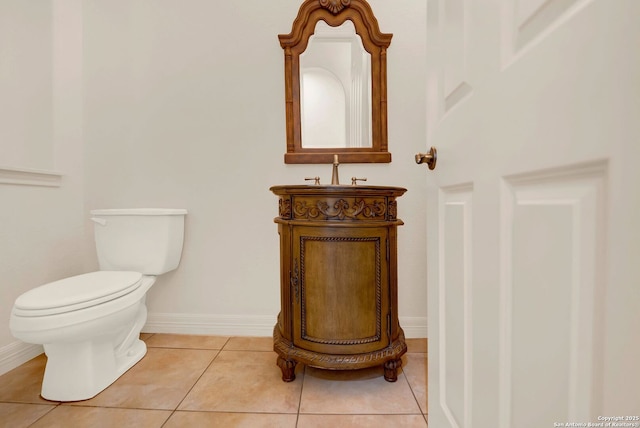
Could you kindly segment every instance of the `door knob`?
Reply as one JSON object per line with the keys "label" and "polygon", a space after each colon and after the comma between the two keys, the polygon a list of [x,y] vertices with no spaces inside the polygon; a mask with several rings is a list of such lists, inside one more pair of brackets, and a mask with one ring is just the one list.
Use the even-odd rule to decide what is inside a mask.
{"label": "door knob", "polygon": [[419,164],[426,163],[431,171],[432,170],[435,169],[437,160],[437,151],[435,147],[431,147],[428,153],[417,153],[415,156],[416,163]]}

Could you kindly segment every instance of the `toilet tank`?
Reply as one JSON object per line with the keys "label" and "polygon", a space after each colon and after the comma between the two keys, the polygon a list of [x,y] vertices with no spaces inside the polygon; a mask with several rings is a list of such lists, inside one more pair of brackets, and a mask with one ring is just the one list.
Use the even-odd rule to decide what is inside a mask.
{"label": "toilet tank", "polygon": [[177,268],[181,258],[184,234],[184,219],[187,211],[183,209],[102,209],[91,211],[91,219],[94,223],[95,241],[100,270],[136,271],[146,275],[159,275]]}

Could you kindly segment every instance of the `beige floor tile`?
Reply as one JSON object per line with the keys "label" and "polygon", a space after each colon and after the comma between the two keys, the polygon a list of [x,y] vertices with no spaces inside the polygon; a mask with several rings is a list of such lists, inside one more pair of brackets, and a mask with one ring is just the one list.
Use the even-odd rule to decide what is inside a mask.
{"label": "beige floor tile", "polygon": [[413,338],[411,339],[406,339],[406,343],[408,348],[407,353],[428,353],[428,343],[426,338]]}
{"label": "beige floor tile", "polygon": [[293,382],[282,382],[281,377],[281,372],[276,363],[276,352],[230,351],[222,350],[182,403],[178,410],[220,411],[225,412],[280,413],[297,413],[303,378],[302,368],[297,368],[298,379]]}
{"label": "beige floor tile", "polygon": [[427,424],[424,416],[420,415],[312,415],[300,414],[297,426],[299,428],[327,428],[325,427],[347,428],[393,427],[412,428],[426,428]]}
{"label": "beige floor tile", "polygon": [[53,409],[56,405],[31,404],[15,403],[0,403],[0,428],[16,428],[29,427],[34,422]]}
{"label": "beige floor tile", "polygon": [[231,337],[223,349],[226,351],[273,351],[273,337]]}
{"label": "beige floor tile", "polygon": [[75,405],[149,409],[163,409],[172,410],[176,408],[219,351],[207,350],[149,348],[146,356],[136,365],[105,390],[92,399],[75,403]]}
{"label": "beige floor tile", "polygon": [[148,339],[154,335],[154,333],[140,333],[140,339],[144,341],[148,340]]}
{"label": "beige floor tile", "polygon": [[171,414],[171,411],[157,410],[124,409],[110,408],[87,407],[67,406],[63,405],[56,408],[35,423],[31,428],[114,428],[131,427],[160,428]]}
{"label": "beige floor tile", "polygon": [[20,366],[0,376],[0,402],[7,402],[36,403],[53,403],[43,399],[40,396],[45,366],[47,360],[45,355],[41,354]]}
{"label": "beige floor tile", "polygon": [[413,353],[411,354],[406,354],[403,357],[403,370],[411,388],[421,409],[422,413],[427,413],[427,354]]}
{"label": "beige floor tile", "polygon": [[229,413],[207,412],[192,412],[176,411],[163,428],[205,427],[264,428],[296,428],[297,414],[278,414],[256,413]]}
{"label": "beige floor tile", "polygon": [[[41,355],[0,377],[0,427],[109,427],[113,426],[176,427],[188,426],[307,427],[361,427],[380,426],[425,427],[427,419],[427,357],[428,343],[426,339],[407,339],[408,351],[403,357],[403,366],[396,383],[384,382],[382,367],[351,371],[332,371],[309,368],[299,363],[296,369],[297,379],[290,383],[282,382],[271,337],[232,337],[156,334],[145,333],[140,336],[149,344],[147,356],[97,397],[83,402],[59,404],[42,399],[39,394],[47,357]],[[180,411],[170,414],[179,405]]]}
{"label": "beige floor tile", "polygon": [[167,334],[155,334],[145,341],[148,347],[172,348],[191,349],[203,349],[218,350],[222,349],[229,338],[221,336],[187,335]]}
{"label": "beige floor tile", "polygon": [[400,371],[397,382],[388,382],[384,380],[382,367],[376,367],[368,369],[348,371],[336,371],[322,370],[308,367],[305,373],[300,413],[353,414],[420,414],[420,409],[412,393],[404,374]]}

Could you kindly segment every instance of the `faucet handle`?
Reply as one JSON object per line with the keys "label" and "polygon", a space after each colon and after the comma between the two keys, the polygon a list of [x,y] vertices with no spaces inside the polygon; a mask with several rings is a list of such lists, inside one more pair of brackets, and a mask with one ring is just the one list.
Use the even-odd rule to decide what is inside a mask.
{"label": "faucet handle", "polygon": [[314,180],[314,185],[320,185],[320,177],[318,176],[314,177],[306,177],[305,180],[306,181]]}
{"label": "faucet handle", "polygon": [[367,178],[359,178],[353,177],[351,178],[352,182],[352,186],[356,186],[357,185],[357,181],[367,181]]}

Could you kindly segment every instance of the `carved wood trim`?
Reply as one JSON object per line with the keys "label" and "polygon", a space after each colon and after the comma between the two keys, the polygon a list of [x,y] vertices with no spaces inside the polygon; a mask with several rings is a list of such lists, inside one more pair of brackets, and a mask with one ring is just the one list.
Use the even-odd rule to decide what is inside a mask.
{"label": "carved wood trim", "polygon": [[320,0],[321,6],[329,10],[334,14],[336,14],[343,10],[344,8],[349,6],[352,0]]}
{"label": "carved wood trim", "polygon": [[[369,4],[364,0],[305,0],[300,7],[298,14],[293,23],[291,33],[278,35],[280,44],[284,51],[285,61],[285,93],[287,152],[285,156],[285,163],[332,163],[334,154],[340,154],[340,163],[391,163],[391,155],[388,151],[387,122],[387,60],[386,51],[390,44],[393,35],[381,32],[376,18]],[[310,36],[314,33],[316,23],[322,19],[331,26],[337,26],[348,20],[353,21],[357,33],[361,38],[365,49],[371,56],[372,90],[372,148],[303,148],[301,130],[299,55],[306,49]]]}
{"label": "carved wood trim", "polygon": [[274,351],[285,360],[292,361],[297,361],[310,366],[332,369],[356,369],[376,366],[384,363],[388,361],[396,360],[406,353],[407,347],[405,341],[404,332],[400,329],[398,337],[389,346],[382,349],[366,353],[348,355],[319,353],[302,349],[295,346],[281,335],[277,325],[274,329]]}
{"label": "carved wood trim", "polygon": [[279,217],[284,220],[386,220],[397,220],[397,201],[394,199],[388,199],[338,198],[316,199],[299,197],[295,199],[295,204],[292,208],[292,199],[288,197],[279,198]]}
{"label": "carved wood trim", "polygon": [[362,221],[398,221],[396,197],[401,195],[407,190],[403,188],[366,186],[320,186],[297,185],[293,186],[273,186],[269,189],[279,196],[278,207],[278,217],[282,220],[311,221],[333,221],[337,222]]}
{"label": "carved wood trim", "polygon": [[315,219],[334,220],[378,219],[385,220],[387,211],[387,205],[385,200],[350,198],[340,198],[338,199],[331,199],[317,200],[313,202],[307,199],[298,200],[297,198],[293,208],[293,218],[298,219],[317,220]]}
{"label": "carved wood trim", "polygon": [[285,197],[280,197],[279,200],[279,217],[285,219],[291,219],[292,217],[291,204],[291,198],[292,197],[289,196]]}
{"label": "carved wood trim", "polygon": [[389,220],[396,220],[397,218],[397,200],[393,199],[389,201],[388,206],[388,214]]}

